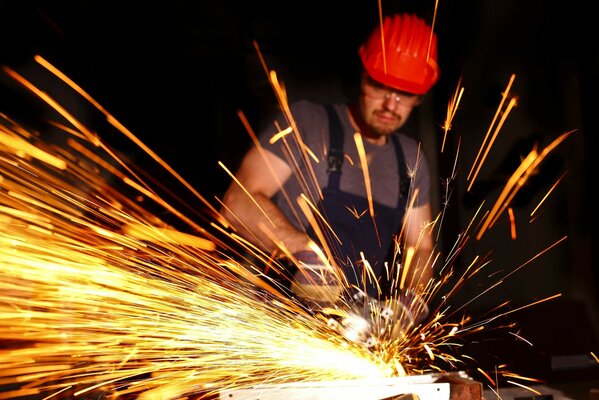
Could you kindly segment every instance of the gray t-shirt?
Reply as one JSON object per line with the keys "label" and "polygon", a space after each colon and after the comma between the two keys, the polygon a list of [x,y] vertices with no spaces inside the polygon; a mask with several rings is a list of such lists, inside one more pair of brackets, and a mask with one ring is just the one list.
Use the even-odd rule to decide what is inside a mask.
{"label": "gray t-shirt", "polygon": [[[327,112],[323,106],[303,99],[290,105],[292,121],[288,121],[282,113],[276,116],[277,123],[262,131],[259,136],[262,147],[286,161],[293,169],[292,177],[282,186],[286,196],[281,191],[273,199],[275,203],[297,228],[306,227],[308,223],[297,205],[297,198],[303,193],[314,203],[318,201],[319,189],[326,187],[329,179],[327,157],[329,146],[329,126]],[[399,196],[399,172],[395,150],[390,140],[382,146],[363,141],[368,167],[368,173],[373,201],[389,207],[397,207]],[[340,183],[340,190],[367,198],[367,193],[364,175],[354,136],[356,132],[350,121],[348,105],[336,103],[334,106],[339,116],[344,134],[344,158]],[[429,201],[429,171],[422,151],[419,147],[417,141],[401,133],[396,133],[399,137],[409,174],[412,179],[408,200],[410,201],[415,188],[420,189],[414,206],[423,205]],[[294,132],[287,134],[284,139],[280,138],[273,143],[269,142],[278,131],[293,126],[293,122],[297,128],[306,151],[301,152]],[[348,212],[348,218],[355,218],[355,213],[360,214],[369,211],[352,209],[352,205],[345,205]]]}

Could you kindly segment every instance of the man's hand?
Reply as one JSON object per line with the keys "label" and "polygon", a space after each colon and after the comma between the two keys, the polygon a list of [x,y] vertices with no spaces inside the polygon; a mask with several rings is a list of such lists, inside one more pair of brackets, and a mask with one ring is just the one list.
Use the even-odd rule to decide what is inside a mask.
{"label": "man's hand", "polygon": [[387,325],[391,327],[391,337],[403,337],[407,331],[421,324],[429,316],[429,309],[424,299],[412,290],[402,291],[402,292],[386,302],[384,309],[384,315],[386,315],[389,321]]}
{"label": "man's hand", "polygon": [[315,251],[309,250],[305,250],[292,254],[297,267],[297,271],[294,275],[292,280],[291,289],[295,296],[312,310],[333,305],[339,298],[343,288],[340,280],[337,276],[334,267],[329,264],[323,254],[319,254]]}
{"label": "man's hand", "polygon": [[350,341],[363,344],[370,348],[375,346],[383,339],[403,339],[411,329],[417,328],[425,320],[429,313],[429,309],[424,299],[413,291],[409,290],[396,294],[391,300],[379,301],[360,291],[356,291],[352,296],[351,300],[346,303],[349,307],[346,314],[339,318],[329,320],[330,325]]}

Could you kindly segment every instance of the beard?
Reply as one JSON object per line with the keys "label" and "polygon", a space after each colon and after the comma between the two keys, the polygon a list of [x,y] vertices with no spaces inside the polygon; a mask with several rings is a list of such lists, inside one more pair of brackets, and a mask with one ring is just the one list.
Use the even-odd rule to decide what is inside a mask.
{"label": "beard", "polygon": [[[369,136],[377,138],[390,135],[397,131],[403,124],[402,118],[399,115],[392,113],[380,111],[374,111],[371,116],[370,121],[366,121],[369,128]],[[388,119],[393,117],[393,120]]]}
{"label": "beard", "polygon": [[396,113],[392,111],[381,108],[372,108],[366,107],[363,96],[359,101],[350,105],[350,113],[358,129],[366,138],[377,139],[386,138],[398,130],[405,122],[407,117],[405,115]]}

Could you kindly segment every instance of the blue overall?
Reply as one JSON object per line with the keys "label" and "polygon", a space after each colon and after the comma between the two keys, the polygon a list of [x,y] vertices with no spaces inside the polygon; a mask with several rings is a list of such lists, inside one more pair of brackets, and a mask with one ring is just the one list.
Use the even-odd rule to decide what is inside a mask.
{"label": "blue overall", "polygon": [[[341,191],[340,188],[341,169],[343,162],[343,148],[344,136],[338,114],[332,106],[326,105],[329,121],[330,148],[328,156],[328,169],[329,177],[327,186],[323,190],[323,199],[319,205],[320,210],[341,242],[331,236],[327,241],[338,264],[343,269],[349,284],[375,298],[384,298],[390,294],[385,292],[388,284],[384,264],[390,257],[394,248],[394,237],[400,230],[406,207],[410,183],[406,164],[398,135],[394,134],[390,136],[396,153],[399,172],[399,194],[397,204],[394,208],[374,202],[375,216],[373,220],[368,212],[358,219],[348,209],[368,210],[368,198]],[[377,285],[365,271],[360,256],[361,251],[371,266],[383,290],[382,294],[378,293]],[[323,232],[327,233],[327,227],[322,227]],[[314,236],[313,229],[308,232]]]}

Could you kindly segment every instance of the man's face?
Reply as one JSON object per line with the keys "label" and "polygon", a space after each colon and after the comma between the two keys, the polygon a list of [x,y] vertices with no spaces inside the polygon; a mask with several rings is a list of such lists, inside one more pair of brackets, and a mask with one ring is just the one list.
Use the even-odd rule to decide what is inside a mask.
{"label": "man's face", "polygon": [[359,108],[363,118],[367,125],[371,128],[371,132],[365,134],[375,137],[387,136],[394,132],[405,124],[414,107],[421,103],[422,96],[399,91],[384,85],[374,80],[364,73],[361,82],[361,94],[359,102]]}

